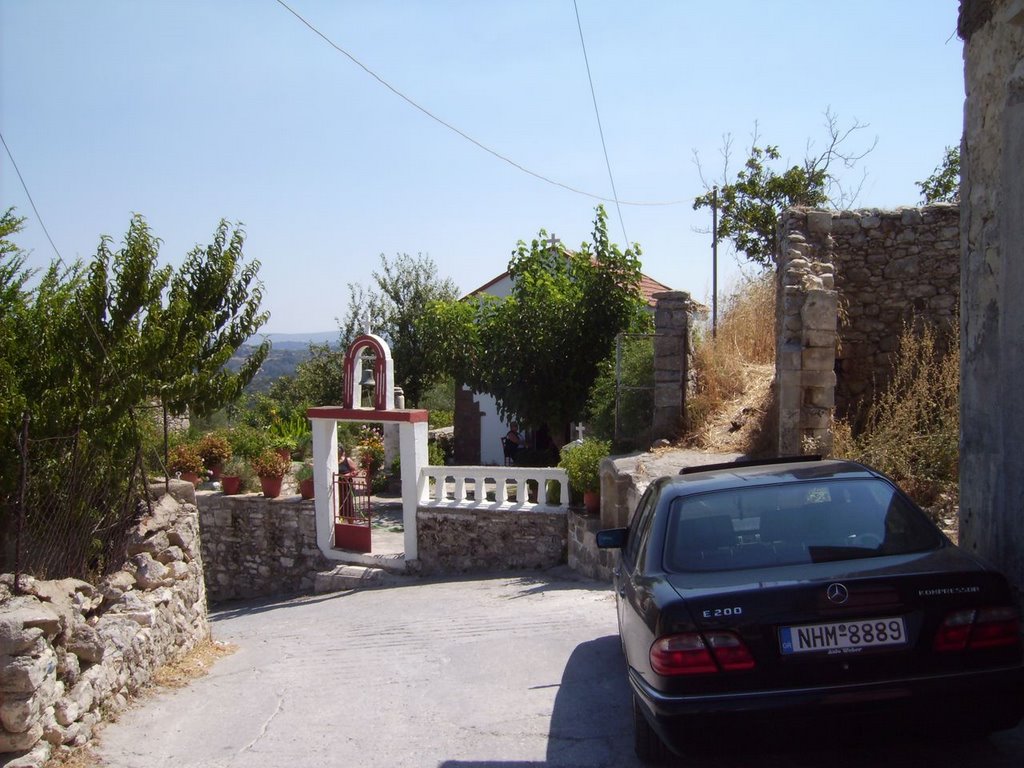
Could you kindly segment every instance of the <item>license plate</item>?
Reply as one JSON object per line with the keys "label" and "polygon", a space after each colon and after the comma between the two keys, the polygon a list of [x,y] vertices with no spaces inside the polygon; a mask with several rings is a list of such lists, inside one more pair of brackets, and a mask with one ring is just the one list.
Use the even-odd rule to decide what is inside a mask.
{"label": "license plate", "polygon": [[782,627],[779,629],[782,654],[791,654],[809,652],[856,652],[865,648],[902,645],[906,643],[905,626],[903,618],[886,618]]}

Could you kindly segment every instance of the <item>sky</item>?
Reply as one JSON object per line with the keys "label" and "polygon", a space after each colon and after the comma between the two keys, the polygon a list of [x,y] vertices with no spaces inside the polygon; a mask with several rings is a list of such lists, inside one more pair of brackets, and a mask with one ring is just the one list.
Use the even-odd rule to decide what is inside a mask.
{"label": "sky", "polygon": [[[209,242],[220,219],[244,224],[246,258],[260,260],[268,333],[330,332],[347,313],[348,283],[370,286],[382,255],[425,254],[466,294],[503,272],[518,240],[530,241],[542,227],[573,249],[591,236],[596,197],[608,198],[609,234],[616,243],[640,243],[644,274],[708,304],[713,290],[709,211],[693,211],[692,200],[704,191],[697,156],[707,181],[721,176],[723,137],[732,135],[732,168],[739,167],[754,131],[792,164],[825,147],[825,111],[835,113],[841,126],[866,125],[847,140],[851,152],[874,148],[844,179],[861,191],[853,207],[890,208],[921,203],[917,182],[932,174],[947,146],[960,143],[964,99],[962,45],[956,36],[957,0],[724,0],[720,2],[573,0],[344,0],[136,0],[0,0],[0,131],[28,190],[27,194],[6,151],[0,146],[0,205],[28,218],[16,240],[37,268],[57,258],[43,225],[65,263],[94,254],[102,234],[121,242],[133,213],[142,214],[161,243],[161,262],[178,265],[192,247]],[[720,296],[749,268],[724,246],[717,265]]]}

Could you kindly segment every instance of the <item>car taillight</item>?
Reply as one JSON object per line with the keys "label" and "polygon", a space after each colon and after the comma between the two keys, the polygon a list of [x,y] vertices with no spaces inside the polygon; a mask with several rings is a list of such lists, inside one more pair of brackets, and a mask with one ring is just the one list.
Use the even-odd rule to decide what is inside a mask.
{"label": "car taillight", "polygon": [[733,633],[718,631],[702,633],[688,633],[661,637],[651,646],[650,657],[653,670],[659,675],[668,676],[716,673],[720,671],[740,671],[753,669],[755,665],[754,659],[741,639]]}
{"label": "car taillight", "polygon": [[933,646],[934,650],[940,652],[950,652],[1012,646],[1020,643],[1020,625],[1018,612],[1012,607],[992,607],[990,608],[962,610],[948,614],[936,635]]}

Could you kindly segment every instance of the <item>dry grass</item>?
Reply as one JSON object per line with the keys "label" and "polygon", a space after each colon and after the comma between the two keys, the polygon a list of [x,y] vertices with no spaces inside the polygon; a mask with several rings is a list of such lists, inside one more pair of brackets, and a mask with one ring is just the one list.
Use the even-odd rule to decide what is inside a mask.
{"label": "dry grass", "polygon": [[[191,681],[206,675],[218,660],[235,652],[238,648],[232,644],[219,642],[208,638],[200,643],[184,656],[154,671],[151,685],[133,703],[139,702],[144,696],[166,688],[177,689],[188,685]],[[45,768],[101,768],[104,764],[90,744],[56,754],[45,764]]]}
{"label": "dry grass", "polygon": [[833,430],[836,437],[833,453],[867,463],[890,475],[920,504],[930,506],[956,496],[958,478],[959,434],[959,326],[956,322],[938,329],[932,325],[908,323],[903,329],[895,359],[892,377],[885,391],[874,400],[867,413],[864,427],[859,434],[852,434],[847,425],[837,424]]}
{"label": "dry grass", "polygon": [[695,344],[694,355],[695,388],[687,403],[690,432],[687,443],[712,450],[748,450],[756,441],[752,433],[766,414],[771,381],[774,371],[774,331],[775,293],[773,276],[769,274],[741,281],[723,302],[721,317],[715,337],[711,338],[709,329]]}

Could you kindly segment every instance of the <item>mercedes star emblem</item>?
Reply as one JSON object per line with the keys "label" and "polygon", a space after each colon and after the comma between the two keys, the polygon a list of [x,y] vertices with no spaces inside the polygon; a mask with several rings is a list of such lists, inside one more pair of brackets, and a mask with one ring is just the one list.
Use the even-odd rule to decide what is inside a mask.
{"label": "mercedes star emblem", "polygon": [[849,597],[849,593],[847,589],[843,584],[837,583],[832,583],[827,587],[826,594],[828,599],[833,603],[842,604],[846,603]]}

